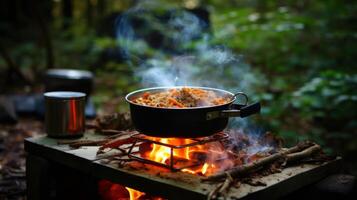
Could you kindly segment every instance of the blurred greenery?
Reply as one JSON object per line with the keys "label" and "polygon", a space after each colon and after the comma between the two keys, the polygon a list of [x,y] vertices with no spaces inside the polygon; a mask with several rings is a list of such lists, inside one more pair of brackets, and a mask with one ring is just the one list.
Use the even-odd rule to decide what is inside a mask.
{"label": "blurred greenery", "polygon": [[[177,50],[181,48],[188,51],[199,48],[203,41],[212,45],[220,45],[225,46],[242,57],[250,66],[251,70],[244,77],[250,80],[255,79],[253,91],[249,91],[254,99],[262,101],[264,106],[261,115],[255,119],[257,124],[282,136],[289,144],[304,139],[312,139],[323,145],[327,151],[346,155],[347,159],[354,160],[352,155],[357,154],[357,92],[356,58],[357,30],[356,22],[357,4],[351,1],[327,0],[277,1],[239,0],[235,1],[201,0],[154,1],[156,15],[170,9],[186,7],[186,9],[203,8],[209,12],[210,26],[206,34],[210,36],[201,38],[177,46]],[[136,6],[137,1],[84,1],[74,0],[69,26],[64,29],[63,24],[68,18],[62,13],[64,1],[52,1],[50,18],[47,22],[50,32],[56,67],[88,69],[96,73],[97,81],[94,101],[98,107],[108,101],[140,87],[137,79],[133,77],[133,67],[122,59],[113,59],[118,53],[118,47],[123,41],[117,40],[113,30],[115,23],[106,23],[114,13],[121,13]],[[44,44],[28,30],[28,26],[23,26],[24,32],[18,32],[5,21],[0,21],[0,32],[13,32],[16,36],[0,38],[14,59],[24,72],[34,68],[38,72],[46,69],[46,54]],[[140,57],[149,58],[162,52],[163,48],[154,48],[147,43],[145,37],[150,33],[145,33],[140,40],[131,41],[130,50]],[[165,36],[174,34],[164,26],[160,26],[161,21],[153,15],[142,13],[141,18],[145,18],[154,30]],[[6,69],[6,62],[0,59],[0,70]],[[124,102],[115,111],[125,109]],[[105,29],[110,29],[112,34],[105,34]],[[35,75],[34,79],[40,83],[40,78]]]}

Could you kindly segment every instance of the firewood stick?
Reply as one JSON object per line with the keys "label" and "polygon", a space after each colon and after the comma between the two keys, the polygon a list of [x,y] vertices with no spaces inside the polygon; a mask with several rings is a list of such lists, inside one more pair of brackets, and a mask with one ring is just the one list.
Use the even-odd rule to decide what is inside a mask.
{"label": "firewood stick", "polygon": [[81,145],[82,143],[82,146],[101,145],[101,143],[108,141],[108,139],[104,139],[100,140],[84,140],[68,141],[59,141],[56,143],[61,144],[67,144],[71,146],[72,145]]}
{"label": "firewood stick", "polygon": [[119,148],[120,152],[115,154],[110,155],[98,156],[97,154],[97,158],[96,158],[91,161],[96,161],[110,158],[119,157],[126,155],[127,153],[124,149],[124,152],[121,148],[120,150]]}
{"label": "firewood stick", "polygon": [[203,179],[203,181],[213,181],[222,179],[226,177],[227,173],[234,178],[240,175],[241,175],[253,172],[257,170],[261,167],[263,166],[274,162],[285,157],[288,154],[294,153],[300,151],[309,147],[313,145],[313,143],[309,142],[305,142],[297,145],[281,152],[276,153],[264,158],[259,159],[254,161],[254,162],[243,165],[238,166],[229,170],[228,171],[216,174]]}
{"label": "firewood stick", "polygon": [[117,135],[121,135],[127,132],[125,131],[121,131],[110,129],[100,129],[102,130],[98,130],[98,132],[104,135],[111,135],[115,134]]}
{"label": "firewood stick", "polygon": [[214,199],[216,196],[218,192],[223,185],[223,183],[220,183],[217,187],[208,194],[207,199],[208,200]]}
{"label": "firewood stick", "polygon": [[234,183],[234,179],[230,176],[231,175],[227,173],[225,181],[222,186],[219,190],[219,194],[222,194],[225,200],[226,198],[227,200],[227,197],[229,190],[233,184]]}
{"label": "firewood stick", "polygon": [[122,145],[127,144],[133,143],[135,140],[135,139],[130,137],[128,138],[118,138],[111,140],[110,140],[104,144],[98,149],[101,150],[102,150],[106,148],[116,148]]}
{"label": "firewood stick", "polygon": [[224,182],[224,183],[219,184],[216,188],[209,193],[207,197],[208,200],[215,199],[219,196],[217,195],[223,195],[224,199],[227,199],[227,196],[230,188],[233,184],[234,183],[234,179],[228,173],[226,174],[227,176]]}
{"label": "firewood stick", "polygon": [[[78,148],[82,146],[99,146],[111,141],[112,140],[117,140],[117,138],[126,134],[134,134],[137,132],[131,131],[121,131],[109,130],[111,131],[115,131],[117,134],[109,136],[104,139],[96,140],[84,140],[66,141],[59,141],[56,143],[61,144],[67,144],[72,147],[74,148]],[[123,139],[124,141],[124,138]]]}
{"label": "firewood stick", "polygon": [[321,151],[321,149],[320,145],[316,144],[300,152],[293,153],[289,154],[286,155],[287,162],[291,162],[303,159],[304,158],[308,157],[320,151]]}
{"label": "firewood stick", "polygon": [[299,152],[314,145],[314,143],[310,141],[306,141],[302,142],[297,144],[297,145],[287,149],[288,150],[283,151],[286,153],[284,154],[289,154],[297,152]]}
{"label": "firewood stick", "polygon": [[87,141],[80,141],[76,143],[72,143],[68,145],[73,148],[78,148],[84,146],[99,146],[104,144],[109,141],[106,138],[105,140],[89,141],[91,140]]}

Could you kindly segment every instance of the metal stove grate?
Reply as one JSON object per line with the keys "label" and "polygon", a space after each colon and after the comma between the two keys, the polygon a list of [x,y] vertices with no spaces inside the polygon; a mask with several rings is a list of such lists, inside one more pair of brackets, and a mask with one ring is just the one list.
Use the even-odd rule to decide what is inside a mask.
{"label": "metal stove grate", "polygon": [[[186,144],[180,145],[176,145],[159,142],[154,140],[154,138],[140,133],[130,136],[135,139],[128,151],[128,157],[137,161],[158,166],[166,168],[172,171],[178,171],[187,168],[191,168],[196,166],[203,165],[205,161],[203,160],[187,161],[183,163],[178,161],[180,160],[174,156],[174,149],[180,149],[197,146],[198,145],[202,145],[213,142],[222,142],[229,137],[227,133],[221,132],[215,134],[211,136],[200,138],[186,138],[191,141],[193,141]],[[142,143],[155,144],[170,148],[170,157],[168,165],[163,163],[158,162],[142,157],[138,151],[133,151],[134,147],[139,145]],[[182,163],[180,164],[177,163]]]}

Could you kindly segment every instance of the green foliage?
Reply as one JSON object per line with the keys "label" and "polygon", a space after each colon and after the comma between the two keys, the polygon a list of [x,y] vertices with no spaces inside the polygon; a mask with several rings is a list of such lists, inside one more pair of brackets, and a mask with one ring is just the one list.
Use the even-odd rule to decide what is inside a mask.
{"label": "green foliage", "polygon": [[[214,36],[214,43],[226,44],[237,52],[243,54],[256,70],[255,72],[264,76],[269,83],[259,85],[256,89],[259,98],[264,104],[258,123],[280,134],[289,142],[309,138],[327,146],[334,147],[333,151],[336,152],[356,150],[357,142],[355,136],[357,111],[356,92],[356,68],[353,60],[356,56],[356,45],[355,29],[351,22],[357,10],[356,5],[346,4],[342,2],[330,0],[331,1],[316,1],[308,3],[304,1],[288,1],[280,4],[275,1],[241,1],[235,5],[222,5],[217,1],[209,1],[215,5],[214,15],[212,16]],[[336,141],[346,142],[348,147],[338,146]]]}
{"label": "green foliage", "polygon": [[[334,114],[326,117],[335,119],[353,119],[357,116],[357,112],[345,112],[348,111],[353,111],[350,109],[357,109],[355,106],[357,102],[357,96],[356,92],[357,84],[357,75],[355,74],[352,75],[330,70],[322,72],[320,76],[314,78],[310,81],[304,84],[300,89],[293,93],[294,102],[293,100],[292,103],[293,107],[300,109],[305,116],[322,117],[326,116],[327,111]],[[311,112],[311,110],[315,110],[315,112]]]}

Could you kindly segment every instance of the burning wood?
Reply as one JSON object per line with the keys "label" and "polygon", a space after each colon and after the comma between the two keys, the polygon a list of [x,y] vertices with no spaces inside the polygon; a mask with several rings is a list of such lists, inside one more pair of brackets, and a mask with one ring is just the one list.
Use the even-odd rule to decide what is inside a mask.
{"label": "burning wood", "polygon": [[[295,146],[277,153],[270,155],[270,156],[259,159],[247,164],[241,165],[240,165],[222,173],[220,173],[210,176],[203,180],[207,180],[209,181],[222,179],[227,177],[227,173],[228,174],[233,177],[236,177],[251,173],[267,165],[282,159],[287,159],[285,160],[291,161],[305,158],[316,152],[321,150],[320,146],[316,144],[314,144],[310,142],[304,142]],[[304,148],[309,148],[302,152],[298,152],[300,151],[306,149]],[[294,153],[297,152],[299,153]]]}
{"label": "burning wood", "polygon": [[[270,167],[272,172],[277,171],[288,162],[294,162],[311,156],[321,150],[320,146],[309,141],[300,143],[297,145],[288,149],[278,148],[273,154],[274,147],[270,148],[265,148],[265,151],[257,151],[254,153],[249,152],[251,147],[258,145],[259,149],[264,149],[261,144],[253,143],[247,139],[240,140],[245,144],[239,143],[240,149],[227,150],[226,144],[216,142],[192,146],[188,145],[194,140],[189,139],[167,138],[159,138],[147,137],[159,143],[153,143],[145,142],[138,144],[137,150],[141,157],[166,165],[176,165],[185,166],[184,163],[190,164],[190,168],[182,169],[183,172],[207,176],[201,180],[208,181],[220,181],[228,176],[235,178],[250,174],[259,170]],[[131,144],[137,141],[132,137],[113,137],[104,141],[98,141],[101,145],[98,153],[102,153],[103,149],[122,149],[121,145]],[[270,146],[277,145],[278,146],[282,145],[279,139],[275,144],[270,133],[264,139],[268,138]],[[171,147],[172,145],[185,146],[177,149]],[[280,167],[272,168],[273,164],[278,162]],[[196,164],[202,162],[202,166]],[[176,160],[171,161],[172,158]],[[241,134],[239,137],[243,137]]]}
{"label": "burning wood", "polygon": [[281,161],[280,166],[285,166],[287,162],[293,162],[308,158],[317,153],[321,151],[321,147],[318,145],[311,142],[307,141],[290,148],[271,155],[257,160],[253,162],[235,167],[227,171],[212,175],[201,180],[206,181],[219,181],[224,179],[224,182],[219,184],[208,196],[208,199],[218,198],[217,197],[222,195],[225,199],[230,187],[232,186],[234,182],[238,183],[240,179],[249,184],[255,186],[263,186],[266,184],[259,181],[257,182],[252,182],[252,179],[248,178],[244,179],[244,176],[247,176],[259,170],[265,169],[271,167],[275,163]]}

